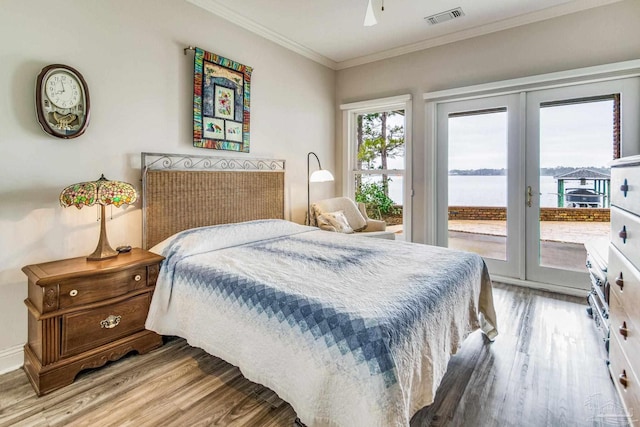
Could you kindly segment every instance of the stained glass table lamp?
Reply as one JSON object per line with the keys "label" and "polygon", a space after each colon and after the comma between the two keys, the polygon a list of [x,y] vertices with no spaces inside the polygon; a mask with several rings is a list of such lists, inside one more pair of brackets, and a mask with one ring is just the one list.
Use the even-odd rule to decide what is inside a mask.
{"label": "stained glass table lamp", "polygon": [[110,247],[106,233],[105,214],[105,206],[108,205],[119,207],[125,204],[133,204],[137,199],[137,194],[135,189],[132,185],[125,182],[108,180],[102,175],[97,181],[85,182],[74,184],[65,188],[60,195],[60,204],[64,207],[75,206],[79,209],[85,206],[92,206],[99,203],[101,210],[100,214],[101,222],[101,227],[99,241],[95,251],[86,258],[89,260],[101,260],[111,258],[117,256],[118,252]]}

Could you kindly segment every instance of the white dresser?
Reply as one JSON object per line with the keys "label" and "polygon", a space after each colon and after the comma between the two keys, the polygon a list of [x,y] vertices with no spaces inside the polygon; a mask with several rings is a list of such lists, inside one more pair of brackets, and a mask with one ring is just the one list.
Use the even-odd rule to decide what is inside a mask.
{"label": "white dresser", "polygon": [[640,155],[617,160],[612,164],[611,175],[611,243],[609,251],[608,278],[610,285],[609,311],[610,321],[610,369],[612,377],[632,423],[640,418],[640,243]]}

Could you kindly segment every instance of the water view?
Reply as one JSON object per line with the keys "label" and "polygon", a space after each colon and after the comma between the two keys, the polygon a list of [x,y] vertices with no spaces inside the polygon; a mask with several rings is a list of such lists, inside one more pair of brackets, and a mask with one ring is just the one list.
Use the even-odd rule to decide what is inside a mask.
{"label": "water view", "polygon": [[[506,206],[506,195],[507,191],[506,182],[506,176],[476,176],[466,175],[462,176],[450,175],[448,182],[448,200],[450,206]],[[557,182],[553,176],[543,176],[539,179],[541,184],[540,195],[541,207],[557,207]],[[403,200],[403,177],[398,176],[394,176],[389,183],[389,196],[396,204],[401,205]]]}
{"label": "water view", "polygon": [[[506,197],[507,193],[506,176],[459,176],[449,175],[448,201],[450,206],[507,206],[507,201]],[[541,207],[557,207],[557,182],[553,176],[541,176],[540,201]]]}

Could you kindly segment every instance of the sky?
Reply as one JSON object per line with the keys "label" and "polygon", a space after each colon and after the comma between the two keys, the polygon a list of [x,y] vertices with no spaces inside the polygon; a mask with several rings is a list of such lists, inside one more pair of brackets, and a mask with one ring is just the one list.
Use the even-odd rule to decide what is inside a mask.
{"label": "sky", "polygon": [[[607,166],[613,156],[612,142],[613,116],[612,112],[613,100],[541,108],[540,114],[540,140],[541,150],[540,167],[570,166],[575,167],[598,166]],[[475,169],[486,168],[495,169],[506,168],[507,149],[506,136],[507,112],[456,117],[449,119],[449,169]]]}

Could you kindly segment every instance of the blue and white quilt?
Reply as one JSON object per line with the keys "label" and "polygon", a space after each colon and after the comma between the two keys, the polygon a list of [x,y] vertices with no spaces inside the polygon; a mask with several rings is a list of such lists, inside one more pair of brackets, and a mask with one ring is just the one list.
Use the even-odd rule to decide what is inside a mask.
{"label": "blue and white quilt", "polygon": [[300,419],[309,426],[408,426],[413,413],[432,402],[451,355],[457,351],[466,336],[481,327],[491,340],[497,335],[490,280],[483,260],[477,255],[438,247],[331,233],[281,220],[263,220],[199,228],[182,232],[151,249],[165,256],[145,327],[160,334],[184,337],[190,343],[239,367],[247,378],[270,388],[292,405]]}

